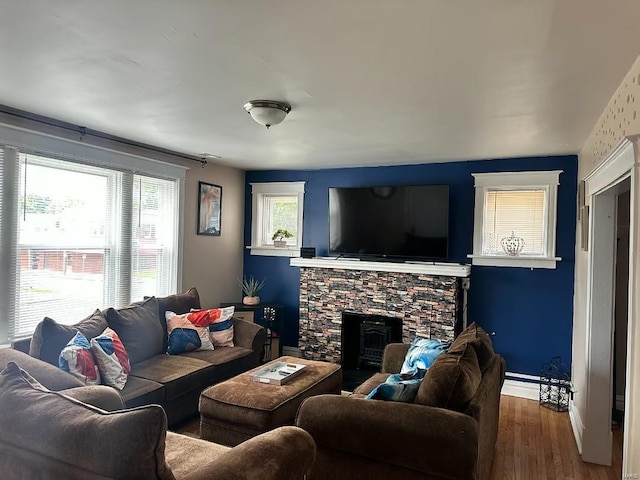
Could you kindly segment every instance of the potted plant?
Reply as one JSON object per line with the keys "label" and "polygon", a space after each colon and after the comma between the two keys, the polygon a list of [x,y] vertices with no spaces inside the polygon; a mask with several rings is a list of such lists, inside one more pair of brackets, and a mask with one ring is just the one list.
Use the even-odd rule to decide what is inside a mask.
{"label": "potted plant", "polygon": [[287,230],[285,229],[279,229],[273,234],[272,238],[275,247],[284,247],[286,246],[286,242],[285,238],[292,238],[293,234]]}
{"label": "potted plant", "polygon": [[242,290],[245,296],[243,298],[242,303],[246,305],[258,305],[260,302],[260,298],[257,294],[265,285],[266,278],[259,282],[251,275],[248,279],[245,275],[241,280],[239,278],[238,281],[242,288]]}

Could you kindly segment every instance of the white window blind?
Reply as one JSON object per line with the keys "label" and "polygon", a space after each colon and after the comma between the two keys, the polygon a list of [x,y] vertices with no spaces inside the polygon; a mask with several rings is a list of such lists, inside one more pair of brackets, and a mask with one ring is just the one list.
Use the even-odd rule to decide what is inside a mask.
{"label": "white window blind", "polygon": [[16,279],[18,273],[17,266],[17,238],[18,204],[17,200],[19,173],[19,161],[17,149],[12,148],[0,149],[0,344],[6,342],[13,327],[15,315],[18,289]]}
{"label": "white window blind", "polygon": [[176,235],[178,192],[176,182],[160,179],[135,175],[133,179],[132,254],[132,277],[131,294],[132,298],[141,298],[146,295],[164,295],[172,290],[176,273],[174,259],[177,253],[175,249],[176,241]]}
{"label": "white window blind", "polygon": [[[15,161],[10,163],[12,149],[0,147],[5,156],[0,166],[0,221],[0,250],[9,267],[0,273],[1,285],[14,285],[14,304],[9,289],[2,288],[0,314],[0,338],[13,339],[30,335],[45,315],[63,324],[74,324],[98,308],[123,306],[146,295],[168,295],[177,289],[179,183],[177,179],[161,179],[128,171],[23,152],[13,156]],[[13,212],[16,220],[14,227],[8,219]]]}
{"label": "white window blind", "polygon": [[545,205],[546,191],[542,189],[533,189],[529,190],[486,190],[483,254],[488,255],[494,254],[505,255],[502,245],[502,239],[514,235],[524,240],[524,246],[519,255],[533,255],[540,256],[545,255]]}
{"label": "white window blind", "polygon": [[545,268],[553,269],[561,258],[556,256],[557,201],[561,170],[538,171],[474,173],[475,192],[473,254],[468,255],[472,260],[473,265],[503,267]]}

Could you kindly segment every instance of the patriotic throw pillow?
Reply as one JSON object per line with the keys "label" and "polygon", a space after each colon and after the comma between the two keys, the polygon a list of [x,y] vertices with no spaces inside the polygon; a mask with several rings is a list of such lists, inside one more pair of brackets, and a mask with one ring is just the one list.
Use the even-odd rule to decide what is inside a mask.
{"label": "patriotic throw pillow", "polygon": [[91,350],[91,347],[86,337],[82,333],[78,332],[67,344],[62,350],[59,356],[59,367],[75,376],[88,385],[100,384],[100,375],[99,370]]}
{"label": "patriotic throw pillow", "polygon": [[226,307],[228,308],[205,310],[197,310],[182,315],[178,315],[173,312],[167,311],[166,316],[168,335],[168,344],[167,353],[174,355],[186,352],[198,350],[213,350],[214,348],[210,337],[209,326],[216,322],[220,322],[222,318],[228,319],[233,315],[234,307]]}
{"label": "patriotic throw pillow", "polygon": [[235,311],[235,307],[226,307],[220,309],[210,310],[210,312],[220,312],[218,317],[209,327],[209,334],[211,342],[214,346],[225,347],[233,347],[234,327],[233,329],[234,322],[232,317]]}
{"label": "patriotic throw pillow", "polygon": [[119,337],[115,331],[110,328],[106,328],[101,334],[90,341],[91,348],[96,358],[102,378],[103,384],[122,390],[126,383],[131,369],[128,355]]}

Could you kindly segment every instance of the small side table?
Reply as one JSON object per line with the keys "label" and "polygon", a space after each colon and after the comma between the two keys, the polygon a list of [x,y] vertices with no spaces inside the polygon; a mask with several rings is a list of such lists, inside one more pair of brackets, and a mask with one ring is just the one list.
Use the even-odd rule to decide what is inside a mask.
{"label": "small side table", "polygon": [[262,326],[266,329],[267,337],[264,347],[263,356],[263,362],[267,362],[281,356],[282,354],[282,345],[280,341],[283,325],[283,309],[282,305],[276,304],[263,303],[253,306],[245,305],[242,303],[224,302],[219,305],[223,307],[235,306],[235,312],[234,316],[256,323]]}

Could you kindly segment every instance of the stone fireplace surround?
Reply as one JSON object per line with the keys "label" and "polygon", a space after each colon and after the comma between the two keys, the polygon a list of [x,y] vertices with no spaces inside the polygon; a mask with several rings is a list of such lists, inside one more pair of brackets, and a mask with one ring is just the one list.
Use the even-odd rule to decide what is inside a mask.
{"label": "stone fireplace surround", "polygon": [[470,266],[461,264],[370,262],[366,261],[319,258],[310,259],[292,258],[290,265],[300,267],[300,326],[299,347],[302,358],[341,363],[341,324],[343,311],[381,315],[403,319],[403,342],[411,342],[418,332],[438,339],[453,340],[457,321],[462,326],[462,314],[466,297],[460,279],[470,276]]}

